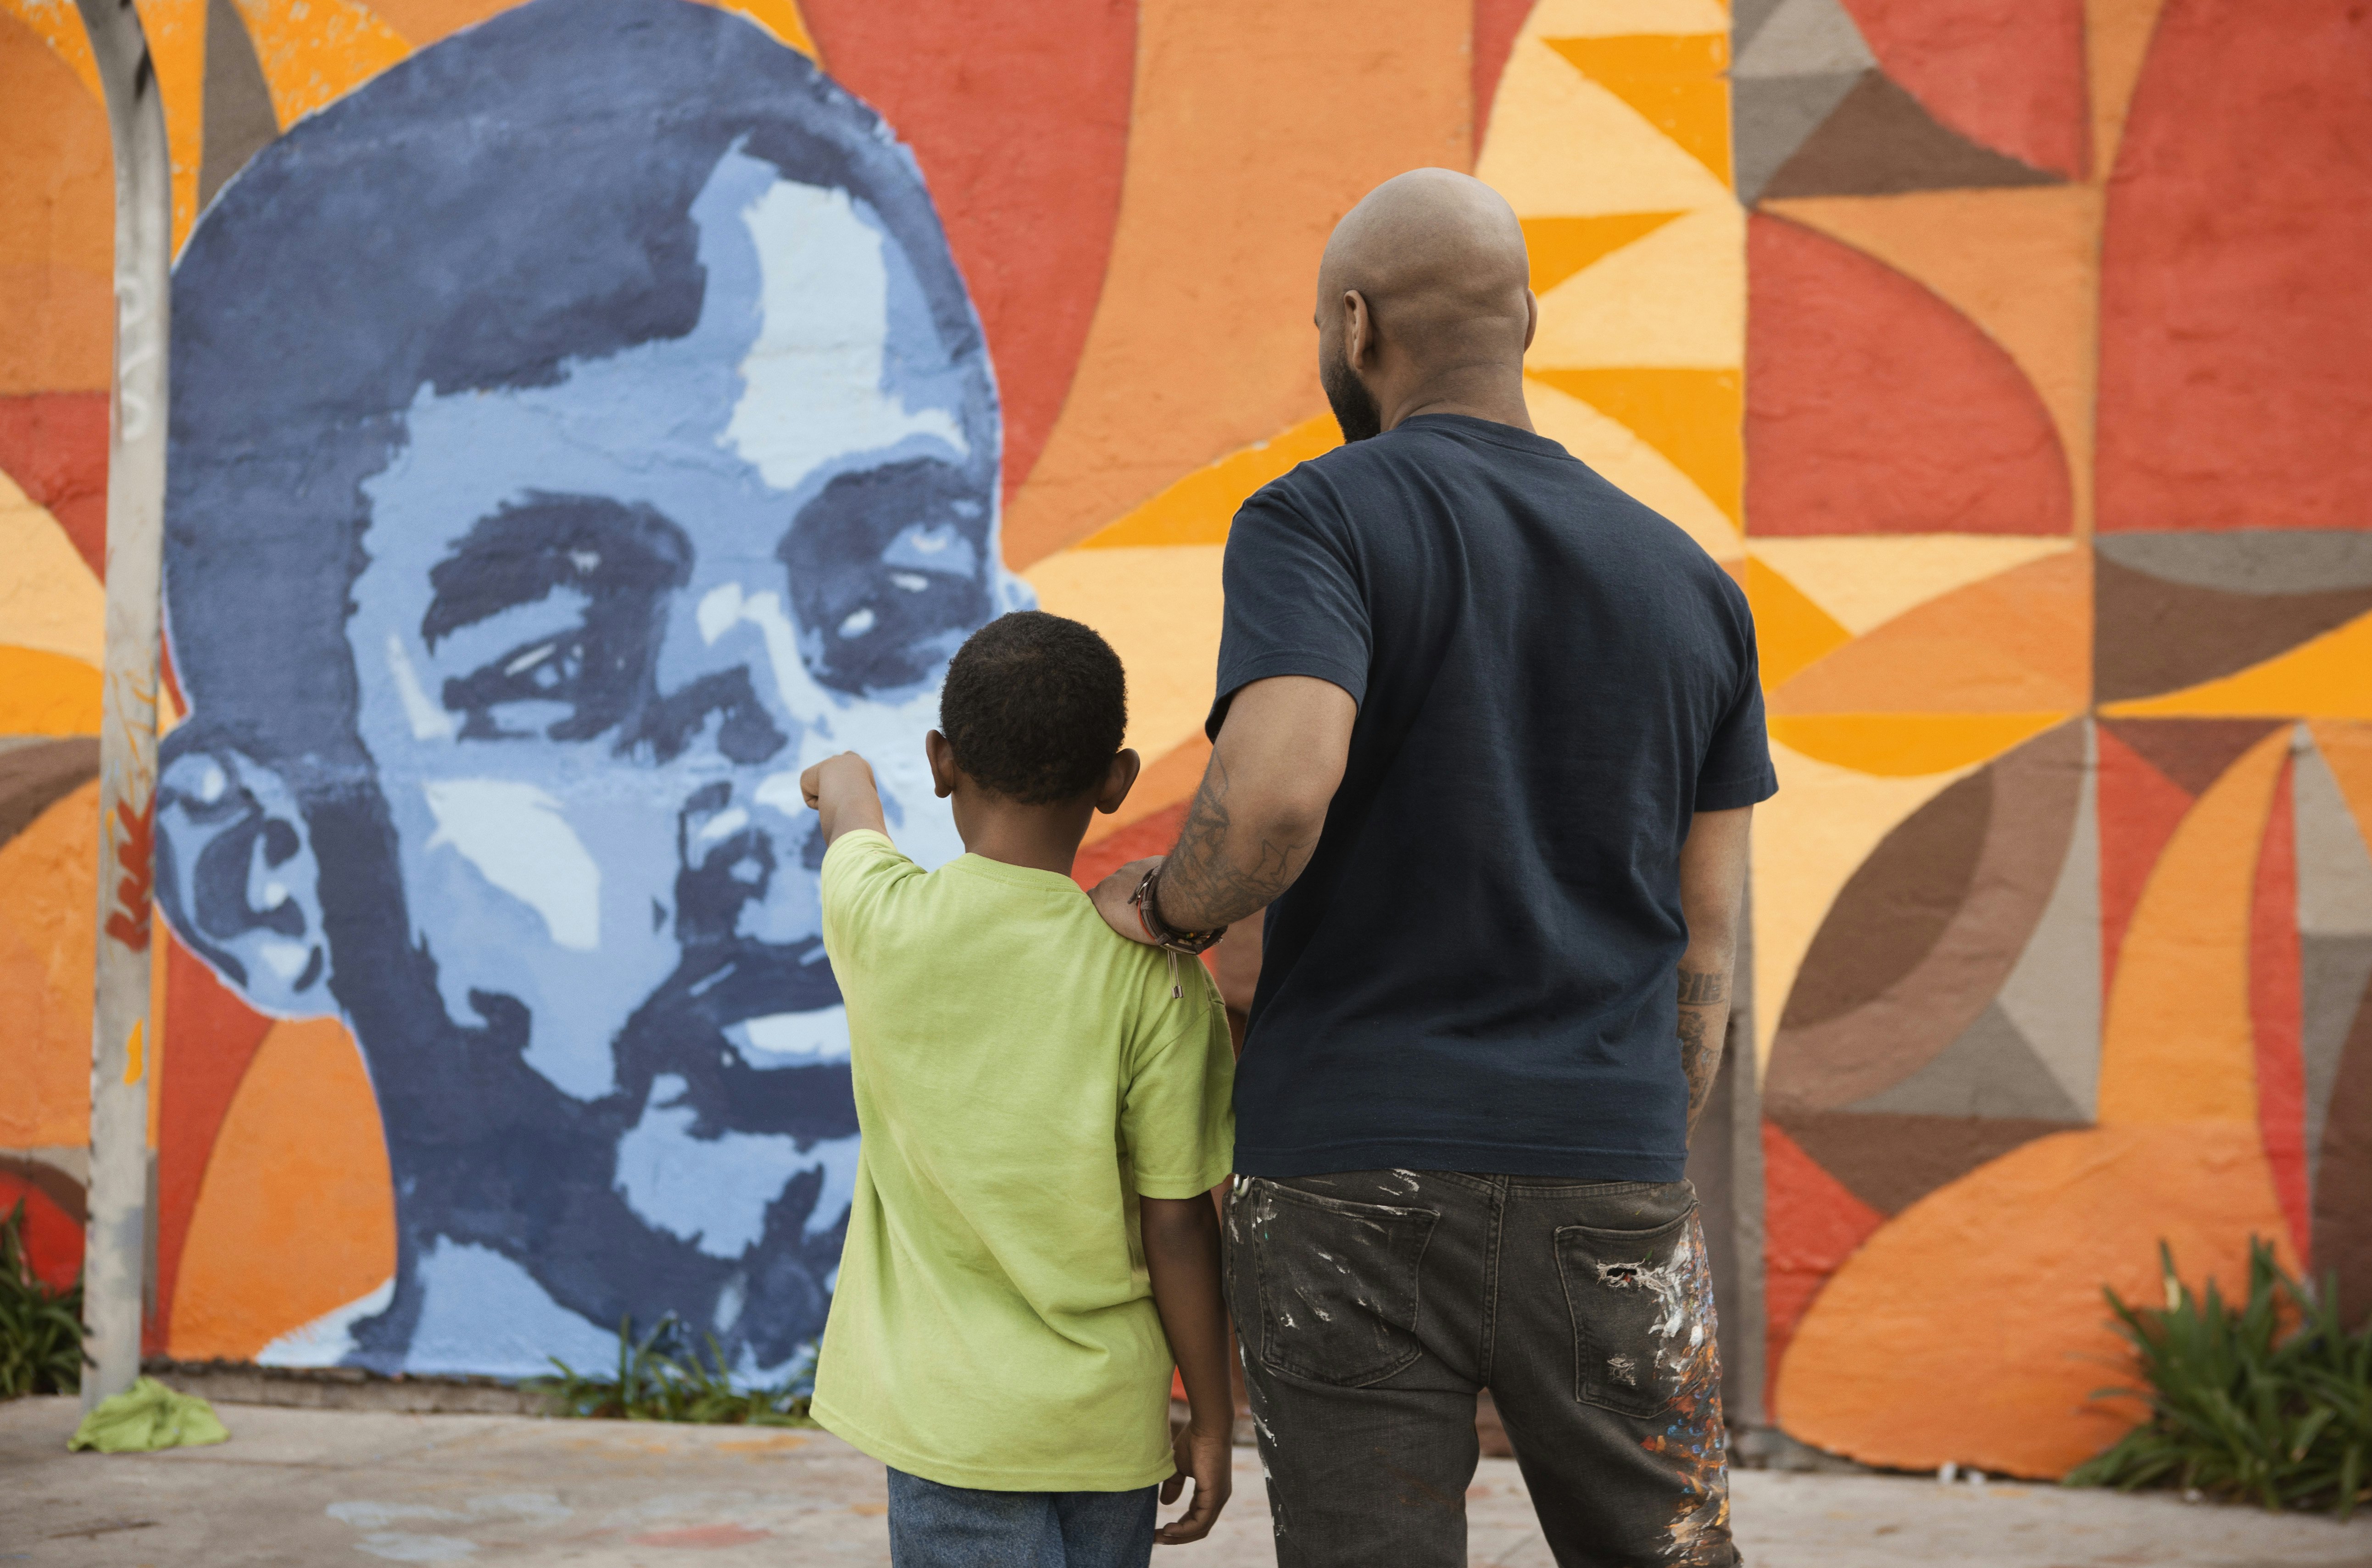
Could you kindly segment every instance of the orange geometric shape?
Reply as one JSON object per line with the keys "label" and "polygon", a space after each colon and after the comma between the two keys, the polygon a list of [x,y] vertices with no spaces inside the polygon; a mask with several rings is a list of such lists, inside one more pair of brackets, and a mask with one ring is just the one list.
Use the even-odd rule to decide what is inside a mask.
{"label": "orange geometric shape", "polygon": [[784,45],[812,59],[819,58],[819,52],[796,0],[701,0],[704,3],[744,16]]}
{"label": "orange geometric shape", "polygon": [[2289,745],[2288,732],[2277,729],[2250,748],[2203,794],[2178,827],[2143,890],[2124,936],[2104,1016],[2098,1116],[2100,1124],[2238,1122],[2255,1138],[2259,1114],[2248,973],[2252,892],[2258,854]]}
{"label": "orange geometric shape", "polygon": [[2082,0],[1846,0],[1847,6],[1885,73],[1916,97],[1940,122],[1988,147],[2071,180],[2086,176],[2088,125],[2085,20]]}
{"label": "orange geometric shape", "polygon": [[[67,29],[89,68],[81,26],[71,6],[45,7],[30,27],[6,14],[17,7],[0,5],[0,145],[7,149],[0,163],[0,397],[62,389],[105,389],[109,382],[114,315],[111,285],[113,192],[108,122],[92,78],[82,82],[67,58],[34,29],[47,21]],[[28,475],[16,471],[29,491],[36,488]]]}
{"label": "orange geometric shape", "polygon": [[[1006,563],[1019,571],[1095,531],[1194,470],[1300,422],[1323,404],[1310,315],[1317,264],[1335,219],[1384,178],[1461,156],[1470,137],[1469,11],[1424,0],[1145,0],[1138,6],[1122,192],[1099,297],[1059,418],[1004,517]],[[1343,39],[1358,35],[1392,41],[1374,70],[1340,70]],[[1392,103],[1389,115],[1375,112],[1379,92]]]}
{"label": "orange geometric shape", "polygon": [[1736,525],[1743,517],[1743,453],[1739,435],[1744,405],[1742,377],[1738,370],[1623,367],[1579,369],[1529,369],[1526,374],[1587,403],[1630,429],[1687,476]]}
{"label": "orange geometric shape", "polygon": [[1897,712],[1773,715],[1768,719],[1769,735],[1804,755],[1864,772],[1889,776],[1932,774],[1981,762],[2004,752],[2070,716],[2066,711],[1983,714]]}
{"label": "orange geometric shape", "polygon": [[1960,588],[1903,614],[1835,651],[1772,692],[1772,714],[1935,710],[1940,706],[1971,713],[2080,710],[2088,701],[2091,630],[2090,560],[2087,552],[2067,551]]}
{"label": "orange geometric shape", "polygon": [[2064,534],[2071,528],[2073,499],[2065,452],[2049,411],[2016,362],[1966,316],[1904,274],[1800,225],[1757,212],[1750,220],[1746,440],[1749,534],[1913,533]]}
{"label": "orange geometric shape", "polygon": [[1532,217],[1520,220],[1529,261],[1531,288],[1536,295],[1543,294],[1608,254],[1632,243],[1685,214],[1677,211],[1569,217]]}
{"label": "orange geometric shape", "polygon": [[1541,41],[1594,82],[1607,89],[1723,180],[1733,184],[1730,157],[1727,33],[1544,38]]}
{"label": "orange geometric shape", "polygon": [[101,679],[99,671],[81,660],[41,650],[0,645],[0,736],[63,736],[98,733],[100,727]]}
{"label": "orange geometric shape", "polygon": [[1796,673],[1851,642],[1850,633],[1793,584],[1758,558],[1746,559],[1743,579],[1754,621],[1762,683],[1766,692],[1792,678]]}
{"label": "orange geometric shape", "polygon": [[1225,544],[1237,509],[1259,488],[1301,463],[1341,445],[1340,428],[1331,414],[1320,414],[1193,471],[1074,547],[1083,550],[1161,545]]}
{"label": "orange geometric shape", "polygon": [[2160,696],[2104,705],[2104,714],[2122,715],[2193,715],[2320,716],[2372,720],[2372,615],[2366,615],[2305,643],[2285,654],[2231,675]]}
{"label": "orange geometric shape", "polygon": [[[49,0],[0,0],[0,14],[22,23],[35,34],[76,76],[95,104],[104,107],[104,90],[85,29],[75,8]],[[16,91],[19,78],[10,76],[12,92]]]}
{"label": "orange geometric shape", "polygon": [[2107,1327],[2103,1285],[2129,1302],[2152,1306],[2163,1298],[2157,1248],[2166,1240],[2186,1282],[2245,1287],[2248,1237],[2261,1235],[2295,1268],[2254,1125],[2227,1123],[2107,1127],[2056,1134],[2025,1144],[1924,1199],[1877,1232],[1831,1279],[1800,1324],[1777,1377],[1774,1415],[1793,1436],[1876,1465],[1929,1470],[1948,1461],[2024,1477],[2056,1477],[2122,1435],[2140,1413],[2131,1402],[2093,1400],[2130,1357]]}
{"label": "orange geometric shape", "polygon": [[2090,102],[2091,176],[2098,182],[2113,167],[2131,103],[2164,0],[2086,0],[2084,23]]}
{"label": "orange geometric shape", "polygon": [[414,46],[370,8],[353,0],[235,0],[270,91],[274,114],[283,126],[321,107],[409,55]]}
{"label": "orange geometric shape", "polygon": [[1881,197],[1803,198],[1768,202],[1765,208],[1851,246],[1932,290],[1982,329],[2023,372],[2048,411],[2070,463],[2078,530],[2088,519],[2101,202],[2096,188],[2072,185],[1903,192]]}
{"label": "orange geometric shape", "polygon": [[87,1142],[91,1068],[92,970],[96,939],[94,916],[99,784],[94,781],[57,799],[0,851],[0,1147],[76,1146]]}
{"label": "orange geometric shape", "polygon": [[390,1171],[372,1085],[353,1038],[335,1018],[275,1024],[250,1064],[214,1146],[191,1220],[175,1294],[171,1353],[179,1357],[250,1359],[273,1341],[368,1294],[391,1277],[395,1260],[395,1219]]}

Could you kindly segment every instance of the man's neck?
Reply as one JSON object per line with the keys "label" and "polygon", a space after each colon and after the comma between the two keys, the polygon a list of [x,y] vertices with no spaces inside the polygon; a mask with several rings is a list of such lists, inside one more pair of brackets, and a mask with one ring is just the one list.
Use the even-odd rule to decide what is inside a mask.
{"label": "man's neck", "polygon": [[1496,373],[1484,377],[1464,377],[1414,387],[1389,405],[1383,429],[1389,431],[1410,418],[1432,414],[1459,415],[1513,426],[1528,433],[1535,433],[1522,390],[1520,372],[1511,377]]}

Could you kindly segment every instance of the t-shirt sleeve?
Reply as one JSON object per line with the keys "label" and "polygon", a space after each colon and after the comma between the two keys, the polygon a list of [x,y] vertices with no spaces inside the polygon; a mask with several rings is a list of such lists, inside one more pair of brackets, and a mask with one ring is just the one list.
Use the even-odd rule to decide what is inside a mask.
{"label": "t-shirt sleeve", "polygon": [[1198,960],[1181,959],[1178,968],[1186,995],[1172,999],[1165,974],[1138,1044],[1122,1107],[1121,1132],[1140,1196],[1186,1200],[1203,1195],[1225,1180],[1233,1166],[1234,1119],[1232,1110],[1233,1050],[1223,1007],[1206,970]]}
{"label": "t-shirt sleeve", "polygon": [[1777,793],[1777,782],[1769,753],[1754,628],[1740,594],[1736,608],[1743,626],[1743,666],[1738,684],[1714,732],[1699,771],[1693,804],[1694,811],[1735,809],[1758,804]]}
{"label": "t-shirt sleeve", "polygon": [[850,967],[865,962],[867,932],[878,925],[899,883],[922,872],[918,866],[897,850],[891,841],[878,830],[859,829],[841,834],[828,848],[822,865],[819,886],[822,936],[837,978],[845,983]]}
{"label": "t-shirt sleeve", "polygon": [[1215,739],[1234,694],[1250,682],[1279,676],[1306,676],[1328,680],[1364,703],[1371,650],[1369,615],[1355,564],[1341,534],[1314,521],[1273,482],[1245,502],[1231,525],[1223,564],[1225,608],[1215,703],[1206,720],[1206,734]]}

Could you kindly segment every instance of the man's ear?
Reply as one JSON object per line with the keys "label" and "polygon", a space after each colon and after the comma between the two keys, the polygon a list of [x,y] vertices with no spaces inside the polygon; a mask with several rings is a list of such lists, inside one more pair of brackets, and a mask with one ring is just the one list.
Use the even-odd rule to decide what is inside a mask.
{"label": "man's ear", "polygon": [[1527,324],[1522,347],[1528,352],[1535,338],[1539,322],[1539,308],[1537,295],[1529,286],[1526,290],[1527,307]]}
{"label": "man's ear", "polygon": [[1345,291],[1343,301],[1344,317],[1343,354],[1345,362],[1355,370],[1363,368],[1374,346],[1373,323],[1368,305],[1361,292],[1355,289]]}
{"label": "man's ear", "polygon": [[1140,774],[1142,766],[1140,755],[1134,749],[1123,749],[1114,756],[1095,802],[1097,811],[1106,814],[1116,812],[1123,803]]}
{"label": "man's ear", "polygon": [[927,731],[925,738],[926,758],[934,784],[935,795],[940,798],[949,797],[954,792],[957,777],[951,745],[938,729]]}
{"label": "man's ear", "polygon": [[169,756],[161,772],[156,801],[156,897],[174,932],[252,1006],[270,1015],[297,1018],[336,1012],[328,984],[331,958],[321,921],[319,869],[295,795],[278,772],[227,746],[180,749]]}

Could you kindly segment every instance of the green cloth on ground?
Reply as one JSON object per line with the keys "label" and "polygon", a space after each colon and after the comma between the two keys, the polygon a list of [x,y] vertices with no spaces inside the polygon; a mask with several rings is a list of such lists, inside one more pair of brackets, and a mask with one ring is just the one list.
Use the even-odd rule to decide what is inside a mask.
{"label": "green cloth on ground", "polygon": [[152,1378],[140,1377],[124,1392],[105,1400],[85,1416],[68,1444],[70,1450],[95,1449],[102,1453],[149,1452],[175,1446],[213,1445],[227,1441],[229,1434],[205,1400],[176,1392]]}
{"label": "green cloth on ground", "polygon": [[823,858],[820,895],[824,941],[848,1011],[854,1095],[862,1140],[844,1247],[819,1362],[812,1412],[820,1424],[879,1460],[941,1485],[996,1491],[1130,1491],[1173,1474],[1169,1427],[1171,1357],[1151,1292],[1140,1242],[1138,1198],[1200,1199],[1230,1171],[1232,1053],[1224,1011],[1203,965],[1154,949],[1116,936],[1068,877],[967,854],[927,875],[875,830],[841,835]]}

